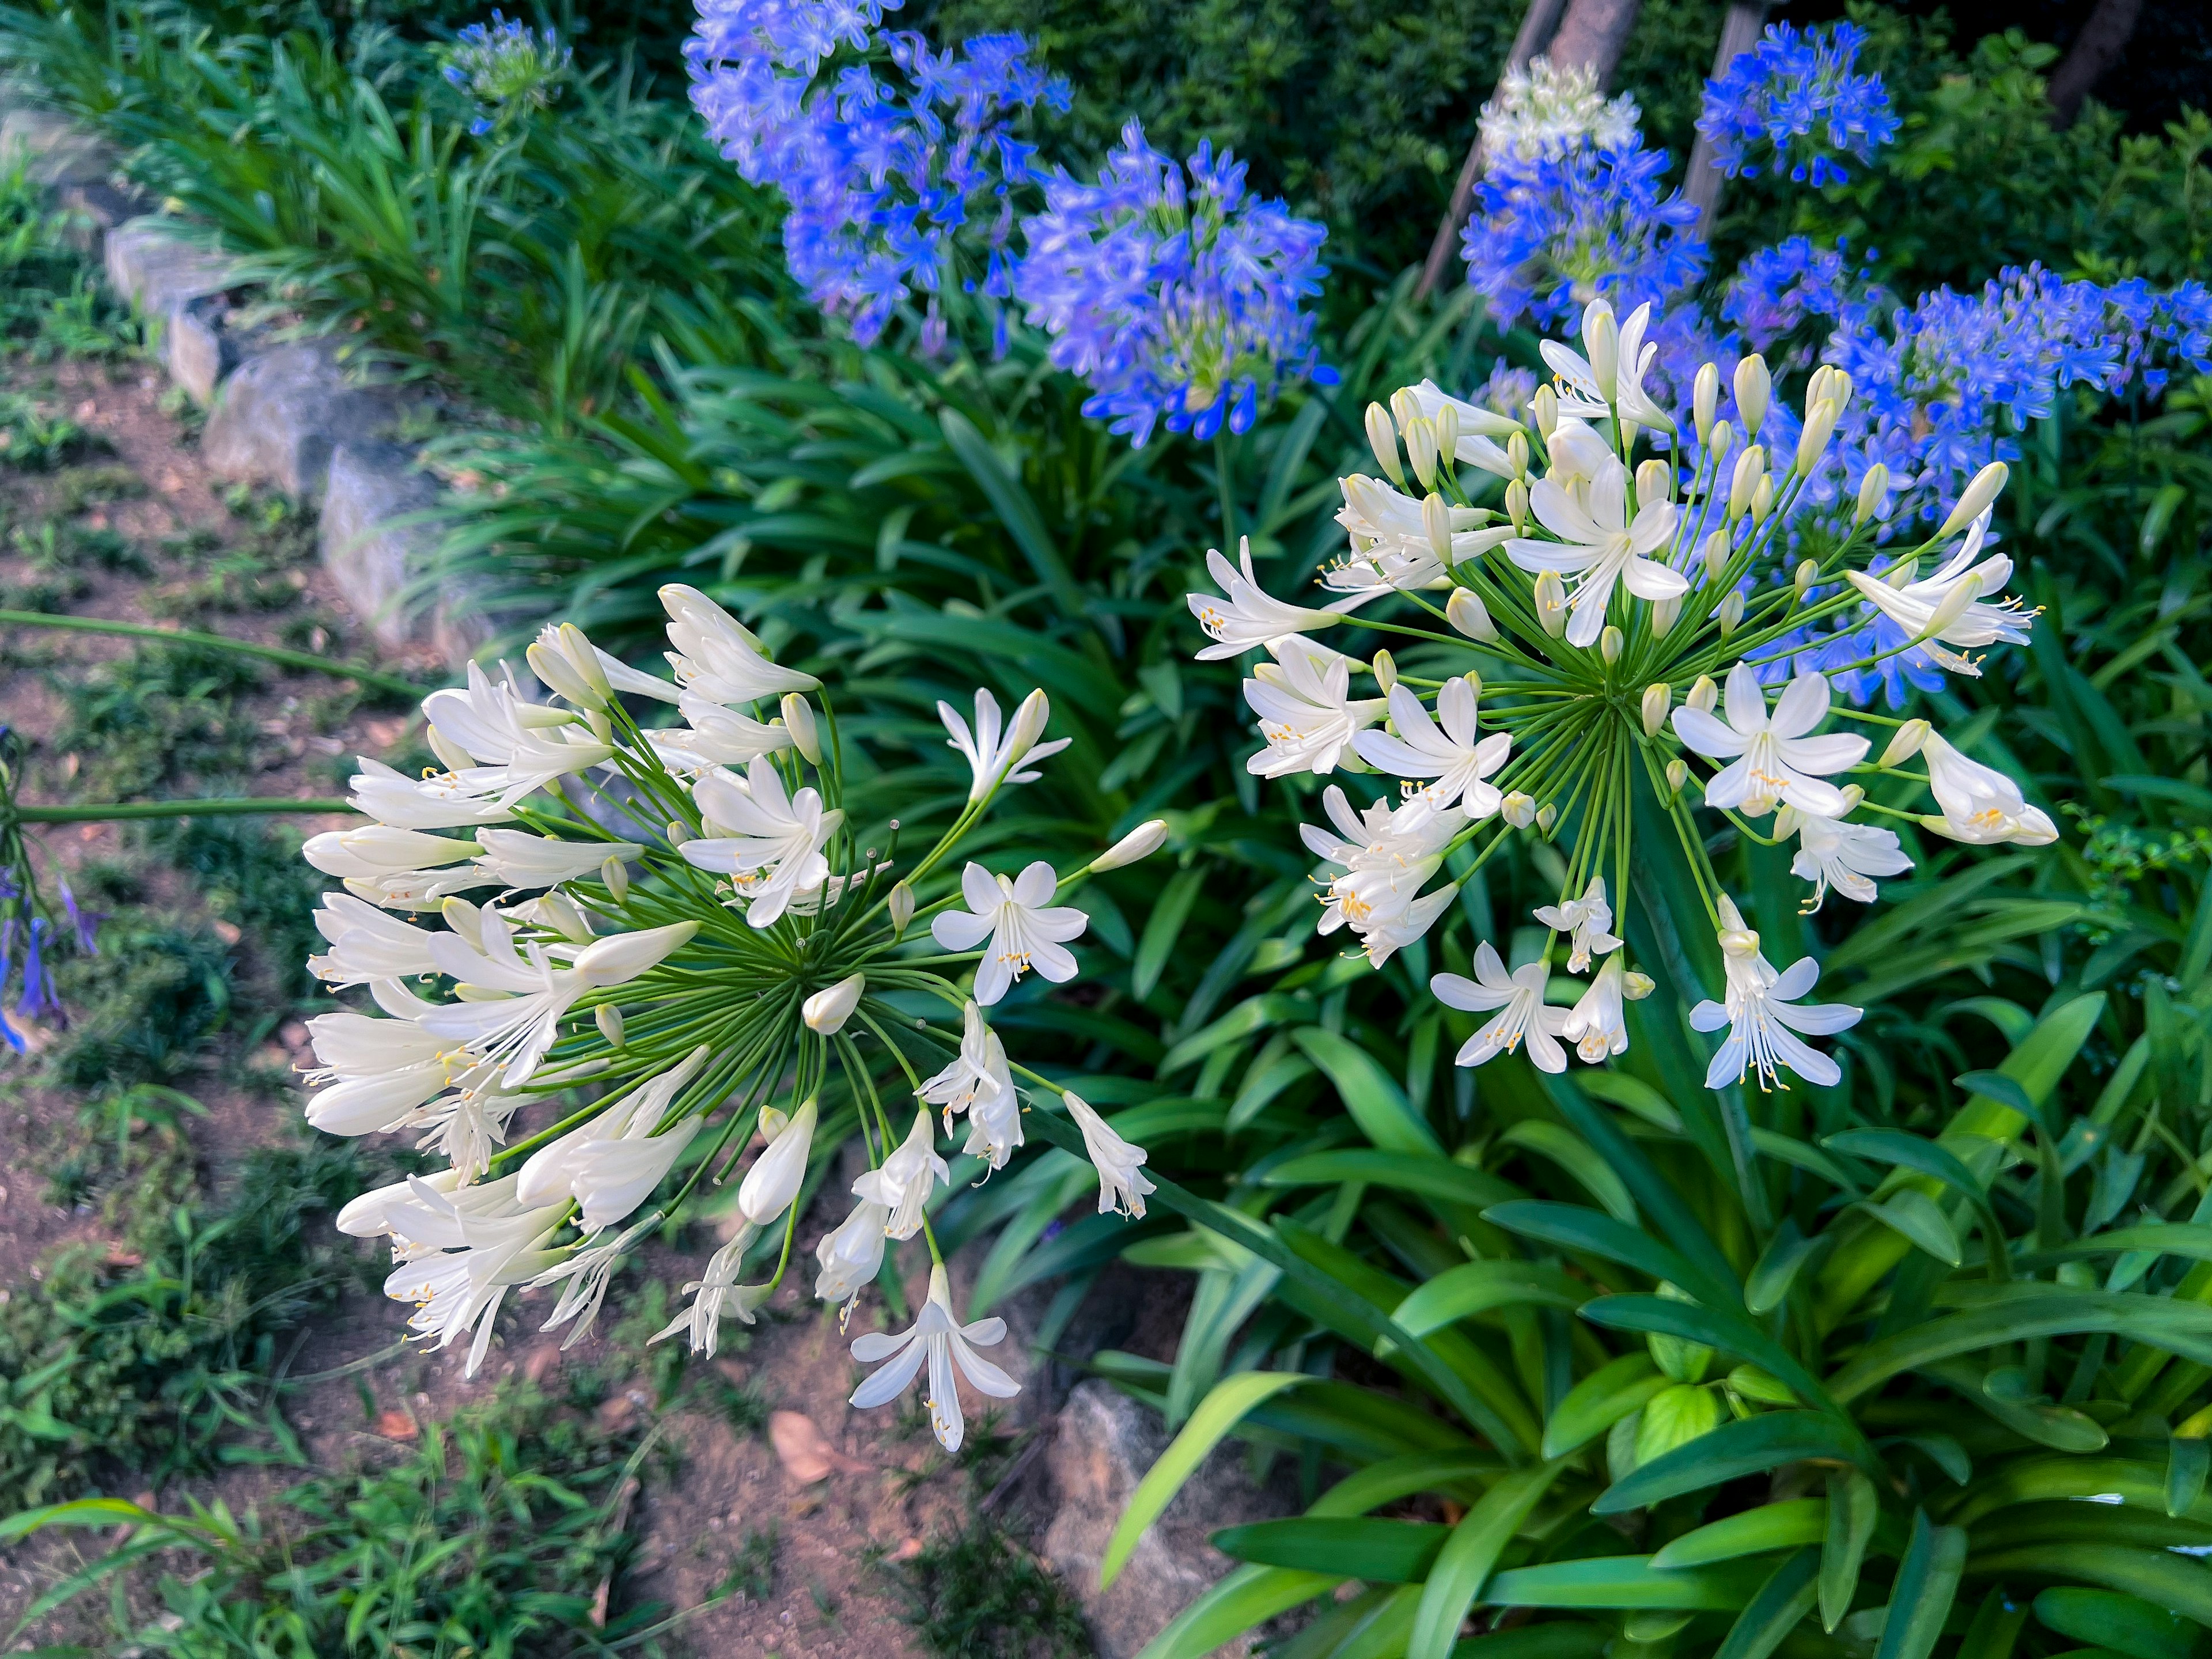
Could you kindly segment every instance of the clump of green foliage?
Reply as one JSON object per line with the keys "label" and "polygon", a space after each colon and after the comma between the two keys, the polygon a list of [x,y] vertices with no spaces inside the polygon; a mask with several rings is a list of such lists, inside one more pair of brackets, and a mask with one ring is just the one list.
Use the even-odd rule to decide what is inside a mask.
{"label": "clump of green foliage", "polygon": [[890,1567],[906,1605],[903,1615],[937,1659],[1083,1659],[1093,1650],[1078,1604],[1056,1577],[992,1521],[978,1516],[955,1534],[931,1541],[912,1560]]}
{"label": "clump of green foliage", "polygon": [[249,659],[203,647],[161,645],[143,647],[57,687],[66,705],[66,718],[52,743],[55,750],[80,756],[79,789],[97,798],[128,800],[151,795],[165,786],[204,788],[209,781],[251,770],[269,742],[236,699],[261,684],[261,672]]}

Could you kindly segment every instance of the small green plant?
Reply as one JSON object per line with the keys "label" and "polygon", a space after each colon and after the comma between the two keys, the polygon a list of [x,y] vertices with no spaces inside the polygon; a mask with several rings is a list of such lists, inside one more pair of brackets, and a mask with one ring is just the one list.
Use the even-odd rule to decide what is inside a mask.
{"label": "small green plant", "polygon": [[66,416],[48,413],[35,398],[15,392],[0,392],[0,463],[24,471],[47,471],[80,453],[94,441],[86,432]]}
{"label": "small green plant", "polygon": [[259,686],[259,671],[237,655],[192,647],[143,648],[57,689],[67,705],[67,716],[53,743],[58,751],[79,754],[83,769],[79,791],[100,798],[128,799],[179,782],[204,789],[208,780],[248,771],[268,741],[235,702],[240,694]]}
{"label": "small green plant", "polygon": [[991,1521],[975,1516],[958,1534],[928,1544],[911,1561],[890,1567],[907,1605],[904,1614],[936,1659],[1082,1659],[1093,1651],[1079,1610],[1073,1597],[1054,1575]]}
{"label": "small green plant", "polygon": [[764,1601],[774,1593],[775,1565],[780,1542],[780,1531],[773,1521],[764,1528],[748,1531],[716,1590],[717,1595],[733,1595],[741,1601]]}

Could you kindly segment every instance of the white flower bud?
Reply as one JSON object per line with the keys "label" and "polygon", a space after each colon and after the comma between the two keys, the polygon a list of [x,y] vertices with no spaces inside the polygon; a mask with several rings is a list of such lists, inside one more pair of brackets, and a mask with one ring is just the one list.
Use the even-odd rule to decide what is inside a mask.
{"label": "white flower bud", "polygon": [[1753,445],[1746,449],[1737,460],[1733,474],[1726,516],[1731,523],[1741,518],[1748,509],[1758,484],[1765,477],[1765,460],[1763,447]]}
{"label": "white flower bud", "polygon": [[1608,624],[1601,630],[1599,641],[1599,648],[1602,659],[1609,665],[1618,662],[1625,646],[1625,635],[1617,625]]}
{"label": "white flower bud", "polygon": [[478,763],[472,756],[447,738],[432,724],[426,728],[426,738],[434,753],[449,772],[465,772],[476,767]]}
{"label": "white flower bud", "polygon": [[1536,810],[1534,798],[1521,790],[1508,792],[1502,799],[1499,810],[1500,815],[1508,824],[1517,829],[1525,829],[1535,820]]}
{"label": "white flower bud", "polygon": [[1668,763],[1664,772],[1669,800],[1680,793],[1688,778],[1688,767],[1686,762],[1678,757]]}
{"label": "white flower bud", "polygon": [[654,967],[689,941],[699,931],[696,921],[688,921],[659,927],[614,935],[596,941],[580,952],[574,961],[574,969],[587,981],[603,984],[622,983]]}
{"label": "white flower bud", "polygon": [[1801,823],[1802,815],[1795,805],[1785,802],[1775,812],[1771,832],[1777,841],[1784,841],[1796,834]]}
{"label": "white flower bud", "polygon": [[1388,410],[1379,403],[1370,403],[1365,416],[1366,434],[1377,463],[1394,484],[1402,489],[1405,483],[1405,474],[1399,453],[1396,433]]}
{"label": "white flower bud", "polygon": [[1671,686],[1665,683],[1654,683],[1648,686],[1643,695],[1640,711],[1643,728],[1647,737],[1656,737],[1664,726],[1671,708],[1672,699]]}
{"label": "white flower bud", "polygon": [[1725,529],[1716,529],[1708,534],[1703,544],[1701,553],[1708,580],[1718,580],[1723,577],[1732,556],[1732,549],[1729,534]]}
{"label": "white flower bud", "polygon": [[1388,648],[1377,650],[1371,661],[1371,671],[1378,683],[1378,689],[1386,696],[1396,685],[1399,678],[1394,657]]}
{"label": "white flower bud", "polygon": [[599,712],[605,709],[607,696],[603,673],[597,687],[578,668],[563,647],[561,629],[549,626],[524,653],[532,672],[553,693],[580,708]]}
{"label": "white flower bud", "polygon": [[1530,461],[1530,448],[1524,433],[1517,428],[1508,436],[1504,449],[1514,478],[1526,480]]}
{"label": "white flower bud", "polygon": [[595,937],[586,920],[572,902],[559,892],[547,892],[534,902],[534,915],[538,921],[554,928],[574,945],[591,945]]}
{"label": "white flower bud", "polygon": [[1808,558],[1800,561],[1793,574],[1793,585],[1795,601],[1801,605],[1805,602],[1814,583],[1817,572],[1817,565],[1814,560]]}
{"label": "white flower bud", "polygon": [[1651,626],[1655,636],[1663,638],[1670,634],[1683,609],[1683,595],[1673,594],[1651,604]]}
{"label": "white flower bud", "polygon": [[1531,398],[1529,410],[1540,435],[1548,443],[1555,429],[1558,419],[1558,397],[1553,388],[1548,385],[1540,386]]}
{"label": "white flower bud", "polygon": [[1755,530],[1761,528],[1772,510],[1775,492],[1772,474],[1761,476],[1752,495],[1749,507],[1750,515]]}
{"label": "white flower bud", "polygon": [[1972,582],[1962,580],[1954,583],[1936,605],[1918,635],[1923,640],[1936,638],[1957,622],[1979,597],[1978,586]]}
{"label": "white flower bud", "polygon": [[1438,447],[1434,427],[1425,417],[1416,415],[1404,424],[1404,440],[1407,456],[1415,477],[1424,490],[1434,489],[1437,477]]}
{"label": "white flower bud", "polygon": [[1504,494],[1504,509],[1517,533],[1526,535],[1529,516],[1529,490],[1525,482],[1517,478],[1507,483]]}
{"label": "white flower bud", "polygon": [[1717,683],[1711,676],[1701,675],[1693,684],[1686,699],[1686,707],[1708,714],[1715,708],[1718,701],[1719,689]]}
{"label": "white flower bud", "polygon": [[823,759],[813,712],[801,694],[791,691],[782,697],[781,706],[782,719],[799,754],[811,764],[820,767]]}
{"label": "white flower bud", "polygon": [[1448,470],[1452,466],[1461,434],[1459,412],[1456,404],[1446,403],[1439,410],[1431,422],[1442,465]]}
{"label": "white flower bud", "polygon": [[473,949],[481,952],[483,945],[480,908],[466,899],[455,896],[447,897],[440,907],[440,913],[450,929],[459,935]]}
{"label": "white flower bud", "polygon": [[1708,447],[1715,470],[1715,476],[1718,477],[1718,470],[1735,447],[1736,437],[1735,429],[1730,422],[1722,420],[1716,424]]}
{"label": "white flower bud", "polygon": [[1558,819],[1558,809],[1555,804],[1547,803],[1537,811],[1534,822],[1540,834],[1549,836]]}
{"label": "white flower bud", "polygon": [[665,837],[672,848],[679,848],[694,838],[690,830],[679,821],[671,820],[664,828]]}
{"label": "white flower bud", "polygon": [[1018,708],[1007,738],[1007,748],[1012,762],[1006,769],[1010,775],[1015,765],[1026,757],[1042,736],[1049,720],[1049,701],[1041,688],[1030,692]]}
{"label": "white flower bud", "polygon": [[1972,523],[1993,501],[2008,480],[2008,467],[2002,461],[1994,461],[1984,466],[1973,478],[1937,533],[1938,539],[1953,535]]}
{"label": "white flower bud", "polygon": [[1802,431],[1796,455],[1796,470],[1801,476],[1809,475],[1820,461],[1832,437],[1841,407],[1836,401],[1824,400],[1810,406]]}
{"label": "white flower bud", "polygon": [[611,1003],[601,1004],[595,1012],[594,1018],[599,1030],[610,1044],[619,1050],[624,1044],[624,1020],[619,1006]]}
{"label": "white flower bud", "polygon": [[1693,423],[1698,442],[1703,446],[1710,443],[1717,406],[1719,376],[1717,364],[1708,362],[1700,368],[1696,375],[1693,386]]}
{"label": "white flower bud", "polygon": [[[1114,870],[1140,861],[1158,849],[1168,837],[1169,827],[1164,820],[1154,818],[1141,823],[1091,862],[1091,867],[1095,872]],[[902,890],[908,890],[909,915],[912,903],[910,890],[904,890],[902,883]]]}
{"label": "white flower bud", "polygon": [[1930,723],[1923,719],[1916,718],[1907,720],[1899,727],[1879,759],[1878,765],[1884,769],[1895,768],[1918,754],[1931,730]]}
{"label": "white flower bud", "polygon": [[1845,804],[1845,814],[1854,810],[1864,801],[1866,792],[1863,787],[1855,783],[1844,786],[1839,792]]}
{"label": "white flower bud", "polygon": [[1442,495],[1430,494],[1424,498],[1421,506],[1423,526],[1432,550],[1441,562],[1449,567],[1454,562],[1449,505]]}
{"label": "white flower bud", "polygon": [[1583,329],[1585,353],[1599,392],[1610,404],[1616,397],[1619,362],[1619,325],[1611,305],[1602,299],[1593,299],[1585,308]]}
{"label": "white flower bud", "polygon": [[1547,569],[1538,574],[1533,585],[1533,601],[1540,625],[1550,637],[1558,638],[1565,633],[1569,619],[1568,599],[1562,579],[1557,571]]}
{"label": "white flower bud", "polygon": [[1865,474],[1859,490],[1853,523],[1855,528],[1878,514],[1886,502],[1890,483],[1890,474],[1886,464],[1875,463]]}
{"label": "white flower bud", "polygon": [[1740,588],[1727,594],[1713,613],[1721,637],[1724,641],[1741,625],[1746,608],[1744,594]]}
{"label": "white flower bud", "polygon": [[1771,376],[1762,356],[1753,353],[1741,360],[1733,375],[1737,404],[1747,433],[1756,437],[1764,421],[1771,395]]}
{"label": "white flower bud", "polygon": [[1637,439],[1642,428],[1637,422],[1625,417],[1618,417],[1620,447],[1632,453]]}
{"label": "white flower bud", "polygon": [[1400,434],[1407,434],[1413,422],[1422,418],[1419,397],[1411,387],[1401,387],[1390,397],[1389,408]]}
{"label": "white flower bud", "polygon": [[887,908],[895,934],[901,934],[912,920],[916,909],[916,897],[909,884],[902,880],[895,885],[888,897]]}
{"label": "white flower bud", "polygon": [[1652,977],[1642,972],[1632,969],[1626,972],[1623,978],[1622,991],[1625,1000],[1638,1001],[1648,998],[1656,988],[1656,982]]}
{"label": "white flower bud", "polygon": [[817,1114],[817,1103],[810,1098],[787,1120],[769,1133],[770,1112],[762,1112],[763,1133],[769,1134],[769,1144],[743,1180],[738,1197],[738,1208],[747,1220],[762,1227],[781,1216],[795,1197],[803,1182]]}
{"label": "white flower bud", "polygon": [[1663,503],[1670,500],[1674,477],[1673,467],[1669,462],[1651,457],[1640,464],[1635,473],[1638,507],[1650,507]]}
{"label": "white flower bud", "polygon": [[1486,642],[1496,641],[1500,635],[1480,598],[1467,587],[1455,587],[1446,604],[1445,610],[1447,620],[1454,629],[1468,637]]}
{"label": "white flower bud", "polygon": [[808,996],[802,1004],[802,1020],[808,1029],[823,1036],[834,1036],[842,1029],[854,1011],[866,987],[865,974],[855,973]]}
{"label": "white flower bud", "polygon": [[629,884],[626,866],[618,859],[611,856],[604,861],[599,873],[611,899],[618,905],[626,902]]}

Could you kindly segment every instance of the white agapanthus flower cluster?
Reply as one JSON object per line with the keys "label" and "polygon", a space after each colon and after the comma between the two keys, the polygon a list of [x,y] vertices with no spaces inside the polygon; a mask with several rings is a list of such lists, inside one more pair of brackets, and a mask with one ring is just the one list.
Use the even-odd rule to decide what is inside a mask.
{"label": "white agapanthus flower cluster", "polygon": [[[1324,608],[1292,605],[1265,592],[1247,548],[1238,563],[1208,556],[1218,592],[1189,596],[1212,660],[1260,653],[1243,685],[1264,744],[1247,763],[1261,777],[1374,773],[1399,781],[1399,793],[1360,806],[1334,781],[1321,793],[1328,825],[1304,827],[1304,845],[1322,862],[1321,932],[1348,930],[1376,967],[1424,935],[1452,903],[1460,884],[1517,832],[1564,847],[1566,877],[1557,901],[1533,912],[1547,939],[1538,957],[1511,969],[1486,940],[1474,953],[1474,977],[1439,973],[1431,988],[1449,1006],[1489,1016],[1456,1056],[1467,1066],[1523,1048],[1540,1069],[1603,1061],[1628,1046],[1624,1006],[1655,988],[1628,966],[1613,906],[1627,894],[1638,823],[1679,845],[1717,940],[1724,994],[1693,1008],[1696,1029],[1728,1031],[1706,1079],[1715,1089],[1788,1071],[1820,1085],[1838,1080],[1837,1062],[1802,1039],[1849,1028],[1857,1009],[1805,1004],[1819,971],[1809,957],[1777,972],[1717,875],[1698,804],[1759,845],[1790,847],[1812,911],[1832,891],[1863,903],[1913,861],[1891,821],[1968,843],[2051,842],[2056,829],[2008,776],[1967,757],[1927,725],[1833,705],[1826,674],[1784,674],[1805,626],[1869,604],[1901,625],[1903,643],[1954,673],[1978,673],[1965,650],[2024,640],[2033,614],[2001,598],[2011,562],[1979,557],[2005,467],[1985,468],[1935,536],[1874,576],[1871,528],[1887,483],[1874,468],[1847,538],[1784,573],[1789,508],[1817,474],[1852,386],[1838,370],[1815,370],[1795,448],[1771,458],[1758,439],[1772,391],[1762,361],[1745,359],[1735,386],[1750,429],[1717,421],[1718,370],[1705,367],[1692,398],[1702,459],[1686,476],[1661,455],[1637,459],[1641,434],[1674,424],[1644,383],[1653,357],[1648,307],[1621,322],[1601,300],[1584,313],[1582,352],[1544,342],[1553,383],[1536,392],[1527,425],[1421,383],[1367,410],[1366,430],[1382,477],[1341,479],[1349,552],[1320,577]],[[1343,625],[1380,630],[1392,646],[1364,663],[1310,637]],[[1553,965],[1589,978],[1571,1006],[1553,1006]],[[1878,757],[1868,736],[1828,728],[1836,719],[1888,732]],[[1915,580],[1918,560],[1958,538],[1931,578]],[[1915,787],[1933,795],[1933,813],[1906,805]]]}
{"label": "white agapanthus flower cluster", "polygon": [[[697,590],[665,587],[672,679],[638,671],[599,651],[572,624],[546,629],[527,658],[550,702],[481,670],[424,700],[428,742],[446,768],[416,779],[364,759],[353,796],[369,824],[313,837],[305,856],[341,882],[314,913],[327,948],[310,965],[332,988],[361,988],[371,1006],[317,1017],[308,1121],[331,1133],[410,1133],[447,1166],[355,1200],[338,1224],[392,1243],[389,1295],[417,1304],[413,1328],[441,1346],[468,1339],[471,1372],[483,1361],[506,1292],[520,1285],[561,1288],[549,1325],[587,1329],[619,1261],[696,1195],[738,1172],[734,1227],[667,1331],[712,1353],[724,1318],[750,1322],[786,1273],[806,1180],[855,1132],[867,1153],[849,1216],[820,1242],[816,1294],[844,1310],[878,1275],[889,1243],[930,1234],[930,1203],[952,1177],[937,1137],[966,1118],[965,1152],[995,1170],[1024,1143],[1022,1089],[1065,1109],[1096,1159],[1103,1207],[1144,1213],[1144,1155],[1079,1099],[1012,1062],[986,1016],[1024,975],[1067,981],[1087,916],[1065,900],[1082,878],[1148,856],[1167,834],[1155,820],[1066,875],[1039,858],[1009,878],[953,856],[1000,793],[1066,744],[1045,740],[1048,700],[1033,691],[1007,720],[989,690],[976,692],[972,721],[945,704],[939,711],[970,782],[957,819],[909,868],[898,863],[896,819],[883,850],[856,845],[834,713],[818,680],[775,662],[760,640]],[[955,1325],[940,1263],[919,1322],[904,1338],[861,1337],[856,1358],[898,1357],[860,1389],[856,1404],[888,1401],[928,1361],[932,1418],[948,1448],[963,1432],[952,1368],[988,1395],[1014,1386],[968,1346],[998,1340],[1000,1322]],[[744,1283],[750,1255],[783,1243],[770,1277]],[[683,724],[646,727],[636,715],[668,705]]]}
{"label": "white agapanthus flower cluster", "polygon": [[1599,149],[1625,148],[1635,138],[1641,114],[1635,100],[1625,94],[1609,100],[1600,88],[1595,71],[1588,66],[1556,66],[1541,56],[1505,75],[1495,96],[1482,106],[1478,130],[1484,151],[1491,156],[1510,155],[1529,159],[1559,155],[1588,140]]}

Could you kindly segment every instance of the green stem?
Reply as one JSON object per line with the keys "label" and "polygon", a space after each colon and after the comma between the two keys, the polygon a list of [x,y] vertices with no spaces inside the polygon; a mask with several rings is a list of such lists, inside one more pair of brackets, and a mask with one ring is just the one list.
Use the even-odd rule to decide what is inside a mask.
{"label": "green stem", "polygon": [[298,799],[272,798],[230,798],[130,803],[103,803],[69,806],[16,806],[9,813],[16,822],[27,823],[56,823],[260,814],[313,814],[356,811],[349,799],[325,798]]}
{"label": "green stem", "polygon": [[166,629],[147,625],[96,618],[0,609],[0,624],[114,635],[176,645],[194,645],[232,651],[301,671],[319,672],[355,680],[416,701],[423,696],[426,688],[399,677],[364,665],[333,660],[306,652],[246,641],[216,634],[185,629]]}

